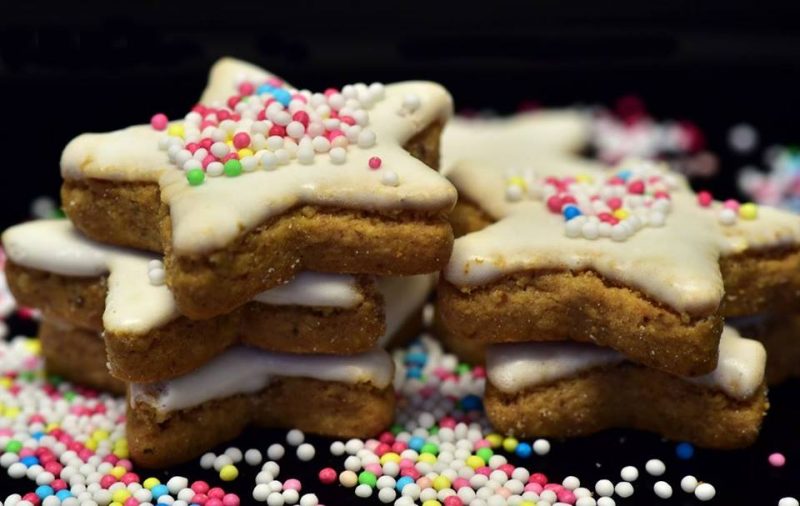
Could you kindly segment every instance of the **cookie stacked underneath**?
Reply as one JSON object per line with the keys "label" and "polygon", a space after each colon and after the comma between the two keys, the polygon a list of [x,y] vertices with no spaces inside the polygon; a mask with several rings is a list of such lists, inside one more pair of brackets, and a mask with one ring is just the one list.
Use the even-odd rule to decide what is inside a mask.
{"label": "cookie stacked underneath", "polygon": [[[437,294],[438,325],[445,342],[456,351],[479,361],[488,345],[486,411],[498,430],[524,436],[570,436],[622,425],[652,430],[669,437],[721,448],[744,446],[754,441],[767,408],[764,381],[765,354],[760,343],[742,338],[732,329],[723,327],[725,319],[796,305],[800,286],[800,218],[788,213],[733,201],[716,202],[706,193],[694,194],[684,179],[657,164],[633,159],[611,168],[565,153],[563,147],[551,150],[500,141],[504,124],[479,122],[453,138],[468,144],[467,159],[459,158],[460,147],[445,135],[446,159],[453,161],[445,172],[459,190],[459,202],[451,218],[458,236],[451,259],[441,276]],[[483,127],[483,136],[494,140],[480,148]]]}
{"label": "cookie stacked underneath", "polygon": [[12,227],[3,234],[9,284],[20,303],[42,309],[41,339],[49,370],[94,386],[127,393],[131,405],[126,420],[131,457],[141,466],[161,467],[184,461],[238,434],[245,426],[295,427],[308,432],[341,437],[370,437],[389,425],[394,415],[393,362],[382,347],[414,334],[435,273],[444,266],[454,241],[447,216],[457,198],[453,185],[436,172],[439,134],[453,107],[446,91],[434,83],[358,84],[319,93],[298,90],[253,65],[225,58],[215,65],[200,103],[180,121],[170,122],[160,114],[150,124],[104,134],[84,134],[71,141],[62,155],[62,197],[69,220],[36,221]]}

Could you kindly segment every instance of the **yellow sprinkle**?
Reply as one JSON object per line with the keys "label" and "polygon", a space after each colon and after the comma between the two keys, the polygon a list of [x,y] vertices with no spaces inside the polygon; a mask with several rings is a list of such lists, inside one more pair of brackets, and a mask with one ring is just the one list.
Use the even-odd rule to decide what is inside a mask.
{"label": "yellow sprinkle", "polygon": [[433,481],[433,487],[438,491],[445,489],[450,488],[451,484],[450,480],[446,477],[441,475],[436,477]]}
{"label": "yellow sprinkle", "polygon": [[106,431],[102,430],[97,430],[92,433],[92,438],[99,441],[103,440],[108,439],[109,435],[110,434]]}
{"label": "yellow sprinkle", "polygon": [[590,184],[593,182],[593,178],[590,175],[586,174],[580,174],[576,176],[575,177],[576,182],[581,183],[586,183]]}
{"label": "yellow sprinkle", "polygon": [[739,208],[739,214],[742,219],[752,220],[756,218],[758,213],[758,206],[753,203],[744,203]]}
{"label": "yellow sprinkle", "polygon": [[20,413],[20,409],[17,407],[15,407],[11,406],[13,407],[8,407],[5,412],[5,416],[8,418],[16,418]]}
{"label": "yellow sprinkle", "polygon": [[144,487],[149,490],[156,486],[160,484],[160,480],[154,477],[148,477],[150,478],[145,479],[143,483]]}
{"label": "yellow sprinkle", "polygon": [[614,217],[620,220],[623,220],[629,217],[629,212],[626,210],[621,208],[614,211],[613,214]]}
{"label": "yellow sprinkle", "polygon": [[238,477],[239,473],[238,469],[234,466],[229,464],[222,467],[220,471],[220,478],[224,481],[233,481]]}
{"label": "yellow sprinkle", "polygon": [[533,502],[529,501],[523,501],[518,505],[521,506],[535,506],[537,505]]}
{"label": "yellow sprinkle", "polygon": [[421,462],[432,464],[436,463],[437,459],[435,458],[437,457],[432,454],[428,453],[423,453],[418,457],[418,461]]}
{"label": "yellow sprinkle", "polygon": [[168,135],[183,138],[185,133],[184,128],[182,124],[173,124],[168,127],[167,131]]}
{"label": "yellow sprinkle", "polygon": [[119,502],[114,501],[109,504],[109,506],[123,506],[123,504]]}
{"label": "yellow sprinkle", "polygon": [[120,488],[115,491],[112,495],[112,500],[119,503],[124,503],[132,494],[125,488]]}
{"label": "yellow sprinkle", "polygon": [[380,457],[380,462],[382,465],[388,462],[392,462],[397,463],[401,460],[401,456],[396,453],[392,452],[388,452],[386,453]]}
{"label": "yellow sprinkle", "polygon": [[95,451],[96,450],[98,445],[96,440],[92,438],[90,438],[85,442],[85,446],[89,449],[93,451]]}
{"label": "yellow sprinkle", "polygon": [[125,468],[121,466],[115,466],[110,472],[110,474],[114,476],[115,478],[119,479],[127,472]]}
{"label": "yellow sprinkle", "polygon": [[126,459],[130,457],[127,447],[123,448],[121,448],[113,450],[113,454],[117,457],[121,459]]}
{"label": "yellow sprinkle", "polygon": [[0,387],[7,389],[11,387],[12,383],[11,379],[7,377],[4,377],[0,378]]}
{"label": "yellow sprinkle", "polygon": [[487,435],[486,439],[490,444],[492,448],[496,448],[500,446],[502,444],[503,438],[500,434],[494,433]]}
{"label": "yellow sprinkle", "polygon": [[34,354],[40,354],[41,349],[41,345],[39,339],[29,339],[25,341],[25,346],[28,351]]}
{"label": "yellow sprinkle", "polygon": [[52,422],[48,424],[47,423],[45,431],[49,433],[59,428],[59,424],[54,422]]}
{"label": "yellow sprinkle", "polygon": [[240,159],[247,156],[253,156],[253,154],[254,154],[252,150],[248,148],[243,148],[239,150],[238,149],[238,154],[240,158]]}
{"label": "yellow sprinkle", "polygon": [[509,437],[503,440],[503,449],[509,452],[513,452],[516,448],[518,444],[518,442],[515,438],[511,437]]}
{"label": "yellow sprinkle", "polygon": [[435,500],[431,499],[424,502],[423,502],[422,506],[442,506],[442,504],[437,500]]}
{"label": "yellow sprinkle", "polygon": [[523,177],[517,176],[513,176],[508,179],[508,185],[510,185],[517,186],[524,190],[528,189],[527,188],[527,184]]}
{"label": "yellow sprinkle", "polygon": [[233,140],[231,135],[228,135],[225,142],[229,147],[233,147]]}
{"label": "yellow sprinkle", "polygon": [[485,465],[485,464],[484,460],[480,457],[476,455],[471,455],[473,456],[468,457],[466,461],[466,464],[473,469],[476,469]]}

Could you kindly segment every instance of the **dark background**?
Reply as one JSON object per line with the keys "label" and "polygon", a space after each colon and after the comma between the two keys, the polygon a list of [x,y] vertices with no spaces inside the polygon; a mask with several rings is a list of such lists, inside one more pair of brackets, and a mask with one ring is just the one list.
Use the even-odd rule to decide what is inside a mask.
{"label": "dark background", "polygon": [[[355,81],[385,81],[418,78],[440,81],[452,91],[458,108],[511,112],[528,99],[546,106],[613,103],[619,97],[633,92],[644,99],[655,118],[691,119],[705,132],[709,148],[721,157],[722,170],[716,178],[699,183],[722,196],[735,195],[734,173],[744,164],[760,161],[759,151],[747,158],[735,154],[726,146],[728,127],[743,120],[757,126],[763,145],[797,142],[800,58],[800,2],[634,1],[606,2],[381,2],[368,2],[217,2],[206,5],[195,2],[142,2],[130,9],[117,2],[0,3],[0,127],[4,177],[0,185],[0,229],[28,217],[30,200],[40,195],[58,196],[58,157],[67,140],[82,132],[109,130],[147,121],[154,112],[165,111],[171,118],[184,114],[200,94],[209,65],[219,56],[232,55],[260,64],[297,85],[314,90]],[[640,478],[635,496],[618,504],[695,504],[696,500],[679,491],[678,480],[687,473],[709,480],[718,488],[717,504],[773,505],[784,495],[800,496],[800,410],[797,406],[800,385],[796,382],[771,391],[772,409],[759,443],[752,449],[732,453],[700,451],[692,461],[678,462],[672,445],[648,435],[615,432],[567,443],[554,442],[552,455],[528,461],[529,466],[560,478],[573,473],[593,484],[599,478],[616,479],[623,464],[642,466],[651,456],[666,460],[675,494],[673,501],[659,501],[651,491],[653,481]],[[319,496],[329,504],[366,503],[345,492],[326,486]],[[33,490],[29,483],[12,483],[4,473],[0,477],[0,494]],[[787,454],[788,466],[775,470],[766,463],[767,454],[777,450]],[[266,448],[268,438],[252,434],[237,444],[243,449],[252,446]],[[249,499],[253,478],[246,473],[235,483]],[[179,471],[194,477],[212,478],[193,464]],[[316,472],[324,463],[320,457],[304,469]]]}

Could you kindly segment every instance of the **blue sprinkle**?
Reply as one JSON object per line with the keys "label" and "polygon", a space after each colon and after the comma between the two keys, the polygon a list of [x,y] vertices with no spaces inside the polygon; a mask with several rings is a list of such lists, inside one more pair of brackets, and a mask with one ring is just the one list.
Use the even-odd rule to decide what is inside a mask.
{"label": "blue sprinkle", "polygon": [[529,443],[523,442],[519,442],[515,450],[516,455],[522,458],[529,458],[532,454],[532,447]]}
{"label": "blue sprinkle", "polygon": [[44,433],[40,431],[38,431],[31,434],[31,435],[34,439],[39,440],[44,436]]}
{"label": "blue sprinkle", "polygon": [[405,358],[405,362],[409,364],[416,364],[423,365],[427,363],[428,358],[427,354],[418,352],[409,352]]}
{"label": "blue sprinkle", "polygon": [[65,489],[62,489],[56,493],[56,496],[62,501],[63,501],[68,498],[73,497],[70,491]]}
{"label": "blue sprinkle", "polygon": [[256,94],[260,95],[266,93],[272,93],[275,89],[275,87],[269,84],[261,84],[256,90]]}
{"label": "blue sprinkle", "polygon": [[289,91],[282,88],[277,88],[271,92],[274,98],[280,103],[284,106],[288,106],[291,100],[291,94]]}
{"label": "blue sprinkle", "polygon": [[157,499],[169,493],[168,487],[166,485],[160,484],[155,486],[151,489],[151,493],[153,497]]}
{"label": "blue sprinkle", "polygon": [[621,170],[623,171],[619,171],[616,175],[620,178],[626,181],[630,178],[632,174],[630,170]]}
{"label": "blue sprinkle", "polygon": [[692,458],[694,454],[694,447],[689,443],[684,442],[677,445],[676,449],[676,453],[677,457],[683,460],[687,460]]}
{"label": "blue sprinkle", "polygon": [[414,481],[411,477],[407,476],[403,476],[396,481],[396,489],[398,492],[402,492],[402,490],[405,486],[409,484],[414,483]]}
{"label": "blue sprinkle", "polygon": [[417,436],[411,437],[408,443],[409,448],[410,448],[418,452],[423,447],[425,443],[425,439],[421,437]]}
{"label": "blue sprinkle", "polygon": [[476,395],[471,394],[466,396],[461,399],[461,405],[464,411],[472,411],[481,409],[482,405],[481,398]]}
{"label": "blue sprinkle", "polygon": [[572,205],[568,205],[562,210],[564,218],[568,221],[572,219],[581,215],[582,214],[577,206]]}
{"label": "blue sprinkle", "polygon": [[416,367],[412,367],[408,369],[406,373],[406,377],[410,379],[420,379],[422,376],[422,371],[420,368]]}
{"label": "blue sprinkle", "polygon": [[42,485],[37,487],[35,491],[36,495],[40,498],[43,499],[50,496],[54,495],[54,489],[50,486],[46,485]]}
{"label": "blue sprinkle", "polygon": [[39,464],[39,461],[37,457],[33,456],[28,456],[23,458],[19,461],[27,467],[31,467],[31,466]]}

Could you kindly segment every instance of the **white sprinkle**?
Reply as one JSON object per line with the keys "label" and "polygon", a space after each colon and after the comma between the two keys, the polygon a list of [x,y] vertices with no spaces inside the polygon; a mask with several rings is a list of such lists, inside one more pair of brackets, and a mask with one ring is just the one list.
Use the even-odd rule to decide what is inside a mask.
{"label": "white sprinkle", "polygon": [[407,113],[413,113],[419,109],[421,105],[421,100],[418,95],[413,93],[409,93],[404,96],[402,106],[403,110]]}
{"label": "white sprinkle", "polygon": [[680,485],[682,490],[687,493],[693,493],[698,486],[698,482],[696,478],[691,475],[687,475],[681,480]]}
{"label": "white sprinkle", "polygon": [[628,482],[633,482],[638,478],[639,474],[638,469],[633,466],[626,466],[621,469],[620,475],[622,479]]}
{"label": "white sprinkle", "polygon": [[268,506],[283,506],[285,502],[283,495],[279,492],[271,492],[268,497],[266,502]]}
{"label": "white sprinkle", "polygon": [[615,493],[622,498],[627,498],[634,494],[634,488],[631,483],[623,481],[616,484],[615,489]]}
{"label": "white sprinkle", "polygon": [[511,202],[515,202],[519,201],[523,197],[524,193],[522,188],[518,185],[513,184],[506,187],[505,195],[507,200]]}
{"label": "white sprinkle", "polygon": [[533,442],[532,446],[534,453],[540,456],[546,455],[550,452],[551,446],[548,440],[544,439],[538,439]]}
{"label": "white sprinkle", "polygon": [[340,441],[335,441],[331,443],[329,451],[334,456],[342,456],[345,452],[345,444]]}
{"label": "white sprinkle", "polygon": [[696,497],[701,501],[709,501],[714,498],[716,494],[716,490],[711,484],[707,483],[700,483],[696,488],[694,492]]}
{"label": "white sprinkle", "polygon": [[282,495],[284,499],[285,504],[291,505],[296,504],[299,500],[299,491],[292,489],[282,490]]}
{"label": "white sprinkle", "polygon": [[720,222],[724,225],[732,225],[736,223],[737,219],[737,213],[733,210],[728,208],[724,208],[719,211],[718,218]]}
{"label": "white sprinkle", "polygon": [[663,499],[667,499],[671,497],[673,492],[671,486],[667,482],[659,481],[654,484],[654,492],[659,498]]}
{"label": "white sprinkle", "polygon": [[270,460],[274,461],[279,460],[283,457],[285,453],[285,448],[281,445],[276,443],[269,446],[267,450],[267,455]]}
{"label": "white sprinkle", "polygon": [[662,460],[656,459],[651,459],[646,462],[645,468],[648,473],[653,476],[660,476],[664,474],[666,470],[666,467]]}
{"label": "white sprinkle", "polygon": [[369,148],[375,145],[376,141],[376,134],[372,130],[368,129],[363,129],[358,136],[358,146],[361,148]]}
{"label": "white sprinkle", "polygon": [[599,230],[598,223],[594,221],[588,220],[583,224],[581,231],[584,238],[592,240],[596,239],[599,235]]}
{"label": "white sprinkle", "polygon": [[600,479],[595,485],[595,489],[596,493],[600,496],[607,497],[613,495],[614,491],[614,487],[613,483],[609,480],[605,479]]}
{"label": "white sprinkle", "polygon": [[206,175],[210,177],[216,177],[222,175],[224,171],[224,165],[220,162],[215,161],[208,164],[206,168]]}
{"label": "white sprinkle", "polygon": [[800,506],[800,502],[796,499],[792,497],[784,497],[779,500],[778,506]]}
{"label": "white sprinkle", "polygon": [[244,453],[244,458],[246,463],[252,466],[260,465],[263,458],[261,452],[257,449],[249,449]]}
{"label": "white sprinkle", "polygon": [[331,148],[331,144],[329,140],[325,137],[321,135],[317,135],[319,136],[314,137],[312,141],[312,146],[315,152],[320,153],[324,153],[328,152]]}
{"label": "white sprinkle", "polygon": [[372,494],[372,487],[365,484],[361,484],[356,487],[355,491],[355,495],[362,498],[369,498]]}
{"label": "white sprinkle", "polygon": [[259,161],[253,156],[244,156],[240,161],[242,168],[243,172],[251,172],[255,170],[258,166]]}
{"label": "white sprinkle", "polygon": [[312,444],[304,443],[298,446],[296,453],[299,460],[305,462],[309,461],[313,459],[315,455],[315,448]]}
{"label": "white sprinkle", "polygon": [[347,157],[347,153],[345,149],[341,147],[336,147],[331,149],[329,153],[330,159],[333,164],[340,165],[346,162]]}
{"label": "white sprinkle", "polygon": [[262,483],[257,485],[253,490],[252,495],[255,500],[259,502],[265,502],[271,493],[271,491],[267,485]]}
{"label": "white sprinkle", "polygon": [[615,506],[616,504],[614,500],[610,497],[600,497],[597,502],[597,506]]}
{"label": "white sprinkle", "polygon": [[395,171],[389,170],[383,170],[381,177],[381,183],[387,186],[398,186],[400,181],[398,175]]}
{"label": "white sprinkle", "polygon": [[570,491],[577,489],[576,488],[580,487],[580,481],[577,477],[573,476],[568,476],[563,480],[562,485]]}
{"label": "white sprinkle", "polygon": [[233,464],[233,460],[229,455],[224,454],[217,456],[213,463],[213,467],[215,471],[220,471],[224,466]]}

